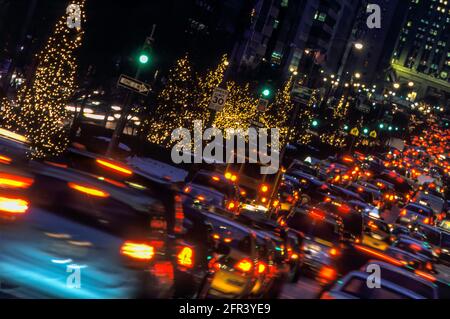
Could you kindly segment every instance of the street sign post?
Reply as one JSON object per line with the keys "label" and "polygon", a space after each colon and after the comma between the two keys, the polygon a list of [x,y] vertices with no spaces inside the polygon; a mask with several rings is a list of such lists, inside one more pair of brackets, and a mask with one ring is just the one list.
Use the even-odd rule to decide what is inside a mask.
{"label": "street sign post", "polygon": [[258,112],[266,112],[267,108],[268,110],[269,101],[265,99],[261,98],[258,103],[258,104],[257,108]]}
{"label": "street sign post", "polygon": [[224,109],[229,93],[227,90],[220,88],[216,88],[213,94],[209,105],[209,109],[214,110],[212,111],[220,112]]}
{"label": "street sign post", "polygon": [[121,75],[118,82],[117,86],[123,87],[129,90],[136,92],[145,96],[147,96],[151,90],[151,86],[134,78],[125,75]]}

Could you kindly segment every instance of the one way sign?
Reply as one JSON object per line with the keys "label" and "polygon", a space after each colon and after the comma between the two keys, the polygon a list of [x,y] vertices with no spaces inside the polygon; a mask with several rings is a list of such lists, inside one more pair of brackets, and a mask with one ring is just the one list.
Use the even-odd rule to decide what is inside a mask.
{"label": "one way sign", "polygon": [[150,85],[133,78],[125,75],[121,75],[118,82],[118,86],[120,86],[136,92],[145,96],[147,96],[151,90],[151,86]]}

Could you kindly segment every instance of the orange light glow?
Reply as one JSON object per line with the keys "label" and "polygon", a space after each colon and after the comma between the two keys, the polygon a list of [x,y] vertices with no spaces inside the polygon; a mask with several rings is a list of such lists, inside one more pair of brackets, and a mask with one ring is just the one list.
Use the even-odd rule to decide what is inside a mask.
{"label": "orange light glow", "polygon": [[269,191],[269,187],[266,185],[262,185],[260,189],[262,193],[267,193]]}
{"label": "orange light glow", "polygon": [[417,270],[416,269],[415,274],[423,278],[432,282],[436,282],[437,281],[436,277],[433,276],[427,273],[423,272],[419,270]]}
{"label": "orange light glow", "polygon": [[121,254],[135,259],[142,260],[151,260],[154,256],[155,252],[154,247],[151,246],[147,244],[141,243],[137,243],[128,241],[128,242],[123,243],[125,244],[121,247]]}
{"label": "orange light glow", "polygon": [[114,163],[110,161],[98,159],[95,161],[100,165],[104,167],[108,168],[119,173],[126,175],[132,175],[133,173],[134,172],[130,169],[124,166],[117,163]]}
{"label": "orange light glow", "polygon": [[75,190],[81,193],[83,193],[91,196],[103,198],[108,198],[109,196],[109,194],[103,191],[93,188],[76,184],[74,183],[68,183],[68,185],[70,188]]}
{"label": "orange light glow", "polygon": [[4,164],[9,165],[12,161],[12,159],[8,157],[1,155],[0,156],[0,164]]}
{"label": "orange light glow", "polygon": [[319,277],[325,279],[329,281],[332,281],[336,279],[337,277],[337,271],[330,267],[323,267],[320,272],[319,275]]}
{"label": "orange light glow", "polygon": [[401,266],[403,265],[400,261],[389,256],[376,251],[369,248],[358,245],[355,245],[355,248],[359,250],[367,253],[373,255],[373,256],[390,263],[397,266]]}
{"label": "orange light glow", "polygon": [[213,234],[213,239],[218,240],[220,240],[220,235],[216,234]]}
{"label": "orange light glow", "polygon": [[13,214],[25,214],[29,207],[29,203],[26,200],[14,198],[0,197],[0,212],[8,213]]}
{"label": "orange light glow", "polygon": [[236,264],[235,268],[243,272],[248,272],[252,270],[253,265],[251,261],[247,259],[243,259],[245,260],[241,260],[240,262]]}
{"label": "orange light glow", "polygon": [[184,247],[179,254],[178,253],[177,260],[179,265],[182,266],[190,268],[193,266],[193,260],[194,252],[192,248],[188,247]]}
{"label": "orange light glow", "polygon": [[332,256],[336,256],[340,253],[339,252],[336,248],[332,248],[330,251],[330,255]]}
{"label": "orange light glow", "polygon": [[236,204],[234,202],[230,202],[228,205],[228,210],[232,210],[236,208]]}
{"label": "orange light glow", "polygon": [[262,198],[261,201],[263,204],[266,204],[268,200],[267,198]]}
{"label": "orange light glow", "polygon": [[213,176],[212,179],[213,181],[218,182],[220,181],[220,178],[216,176]]}
{"label": "orange light glow", "polygon": [[259,274],[263,274],[266,270],[267,267],[266,266],[264,263],[260,262],[258,265],[258,272]]}
{"label": "orange light glow", "polygon": [[19,188],[24,189],[28,188],[32,185],[34,181],[33,179],[20,176],[12,175],[8,174],[0,173],[0,187],[13,188]]}

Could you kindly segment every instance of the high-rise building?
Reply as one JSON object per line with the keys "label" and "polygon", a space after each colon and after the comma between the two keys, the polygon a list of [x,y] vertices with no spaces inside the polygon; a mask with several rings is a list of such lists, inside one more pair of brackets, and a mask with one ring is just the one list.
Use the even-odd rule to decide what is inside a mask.
{"label": "high-rise building", "polygon": [[450,95],[450,5],[447,0],[410,0],[408,5],[406,18],[402,29],[398,37],[391,63],[393,69],[395,73],[395,79],[401,87],[409,87],[409,93],[408,94],[410,98],[419,98],[428,96],[443,97]]}
{"label": "high-rise building", "polygon": [[361,0],[307,0],[303,1],[283,0],[257,0],[252,12],[253,18],[251,27],[247,30],[243,41],[239,43],[236,57],[241,71],[246,70],[254,71],[264,66],[282,77],[288,76],[293,69],[304,73],[311,69],[311,61],[315,59],[324,70],[333,70],[337,68],[339,59],[345,50],[347,41],[352,28],[354,18]]}

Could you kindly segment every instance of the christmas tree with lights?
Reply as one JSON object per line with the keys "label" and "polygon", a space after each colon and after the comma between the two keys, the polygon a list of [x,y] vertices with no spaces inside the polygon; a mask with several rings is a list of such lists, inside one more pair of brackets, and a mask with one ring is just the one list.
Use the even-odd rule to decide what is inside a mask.
{"label": "christmas tree with lights", "polygon": [[58,155],[64,151],[68,144],[67,131],[64,122],[67,116],[65,108],[67,102],[74,92],[77,67],[77,60],[74,53],[82,44],[83,34],[82,25],[85,21],[85,15],[84,10],[85,0],[71,0],[65,14],[60,18],[42,51],[36,56],[38,63],[32,80],[21,88],[18,93],[16,106],[4,102],[5,110],[3,115],[8,128],[19,131],[25,135],[31,144],[33,158],[44,158]]}
{"label": "christmas tree with lights", "polygon": [[169,147],[172,133],[175,129],[183,127],[190,129],[197,115],[194,109],[196,104],[197,90],[196,78],[191,64],[188,55],[186,55],[177,61],[174,67],[170,70],[167,82],[164,88],[157,96],[157,108],[154,115],[145,125],[150,126],[150,132],[148,136],[148,140],[153,143]]}

